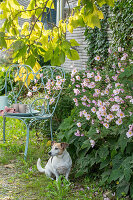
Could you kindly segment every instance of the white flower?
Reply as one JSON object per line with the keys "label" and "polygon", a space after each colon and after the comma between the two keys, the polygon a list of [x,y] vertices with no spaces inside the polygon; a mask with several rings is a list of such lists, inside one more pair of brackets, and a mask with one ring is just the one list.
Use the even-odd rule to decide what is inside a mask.
{"label": "white flower", "polygon": [[32,92],[29,91],[27,94],[28,97],[31,97],[32,96]]}
{"label": "white flower", "polygon": [[37,91],[37,88],[38,87],[34,86],[32,87],[33,91]]}
{"label": "white flower", "polygon": [[5,72],[5,68],[4,67],[0,70],[3,72]]}
{"label": "white flower", "polygon": [[90,140],[90,141],[92,148],[95,146],[95,141],[91,139]]}

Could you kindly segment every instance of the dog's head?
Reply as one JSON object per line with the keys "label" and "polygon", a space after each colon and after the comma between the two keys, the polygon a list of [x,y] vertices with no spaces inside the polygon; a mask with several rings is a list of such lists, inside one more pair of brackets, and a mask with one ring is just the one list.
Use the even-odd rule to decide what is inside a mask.
{"label": "dog's head", "polygon": [[63,154],[64,150],[69,146],[69,144],[62,142],[63,143],[58,143],[54,141],[51,143],[52,147],[51,151],[49,153],[50,156],[55,156]]}

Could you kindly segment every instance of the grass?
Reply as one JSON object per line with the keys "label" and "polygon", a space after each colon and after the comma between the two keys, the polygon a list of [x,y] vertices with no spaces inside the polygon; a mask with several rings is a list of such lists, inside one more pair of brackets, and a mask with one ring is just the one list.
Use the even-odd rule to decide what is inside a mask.
{"label": "grass", "polygon": [[[42,159],[42,165],[45,165],[48,159],[48,152],[50,148],[49,143],[49,138],[45,137],[40,133],[36,133],[34,129],[30,130],[30,142],[28,152],[27,161],[24,161],[24,153],[26,133],[24,124],[18,120],[10,119],[8,118],[7,122],[6,131],[6,142],[7,143],[3,144],[2,137],[2,116],[0,119],[0,169],[1,171],[0,180],[0,199],[10,199],[19,200],[23,199],[29,200],[27,199],[46,200],[44,199],[51,200],[104,200],[103,193],[106,197],[103,187],[102,189],[97,182],[93,180],[91,180],[87,177],[83,179],[74,179],[74,174],[71,173],[70,178],[70,182],[67,181],[61,176],[58,182],[50,180],[43,174],[39,173],[36,167],[36,162],[39,157]],[[112,197],[109,199],[117,199]]]}

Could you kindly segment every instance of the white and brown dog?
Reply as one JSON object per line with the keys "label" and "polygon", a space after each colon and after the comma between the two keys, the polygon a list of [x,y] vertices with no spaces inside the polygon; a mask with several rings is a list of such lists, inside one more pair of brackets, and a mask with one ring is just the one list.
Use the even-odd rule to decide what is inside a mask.
{"label": "white and brown dog", "polygon": [[37,162],[37,169],[41,172],[47,174],[45,175],[51,178],[52,179],[53,174],[56,178],[56,182],[57,181],[60,175],[65,175],[65,177],[68,181],[68,177],[71,169],[72,163],[72,161],[70,156],[66,149],[68,146],[68,144],[66,143],[56,143],[55,141],[53,142],[52,143],[52,148],[49,154],[51,156],[46,165],[45,168],[42,168],[41,165],[41,159],[39,158]]}

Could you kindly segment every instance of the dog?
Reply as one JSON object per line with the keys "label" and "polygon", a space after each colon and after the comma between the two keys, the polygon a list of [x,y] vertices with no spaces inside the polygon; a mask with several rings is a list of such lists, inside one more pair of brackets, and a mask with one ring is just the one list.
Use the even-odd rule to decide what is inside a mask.
{"label": "dog", "polygon": [[65,175],[66,180],[68,180],[68,178],[71,168],[72,164],[72,160],[69,154],[66,149],[69,145],[68,144],[63,142],[64,143],[58,143],[54,141],[50,144],[52,145],[52,149],[51,150],[48,154],[51,156],[46,165],[45,168],[42,168],[41,165],[41,159],[39,158],[37,162],[37,168],[39,171],[40,172],[45,173],[47,177],[49,177],[53,180],[52,176],[55,176],[57,182],[60,175]]}

